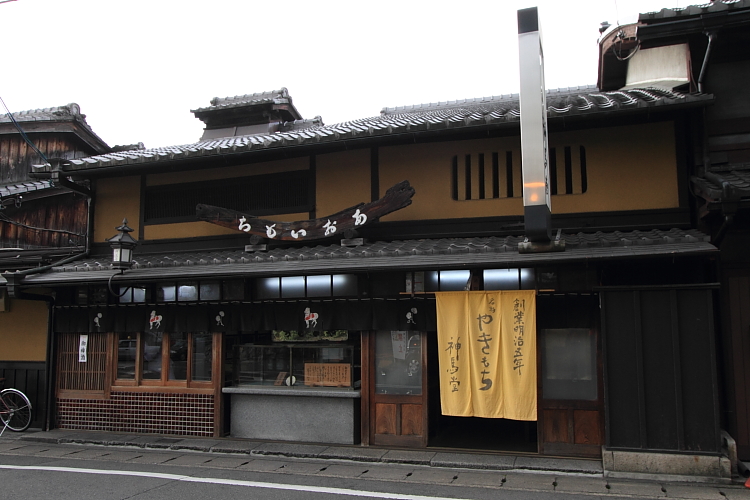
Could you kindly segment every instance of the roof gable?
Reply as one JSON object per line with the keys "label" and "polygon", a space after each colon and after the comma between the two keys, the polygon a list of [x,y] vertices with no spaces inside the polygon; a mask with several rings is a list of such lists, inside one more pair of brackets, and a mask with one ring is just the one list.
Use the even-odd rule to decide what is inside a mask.
{"label": "roof gable", "polygon": [[[13,118],[26,131],[32,127],[34,132],[40,133],[49,132],[68,132],[73,133],[86,143],[90,148],[99,153],[109,152],[111,148],[95,133],[86,120],[86,115],[81,113],[80,106],[74,102],[67,105],[21,111],[12,113]],[[17,132],[10,118],[6,113],[0,116],[0,134],[16,134]]]}

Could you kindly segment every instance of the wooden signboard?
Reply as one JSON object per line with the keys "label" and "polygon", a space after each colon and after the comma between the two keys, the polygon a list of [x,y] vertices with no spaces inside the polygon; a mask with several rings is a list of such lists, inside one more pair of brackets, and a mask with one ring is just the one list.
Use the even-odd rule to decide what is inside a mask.
{"label": "wooden signboard", "polygon": [[300,241],[305,240],[313,240],[344,235],[346,231],[359,228],[385,215],[410,205],[415,191],[406,180],[388,189],[385,196],[374,202],[359,204],[327,217],[295,222],[281,222],[263,219],[236,211],[209,205],[197,204],[197,219],[272,240]]}
{"label": "wooden signboard", "polygon": [[305,363],[305,386],[349,387],[351,384],[350,365],[345,363]]}

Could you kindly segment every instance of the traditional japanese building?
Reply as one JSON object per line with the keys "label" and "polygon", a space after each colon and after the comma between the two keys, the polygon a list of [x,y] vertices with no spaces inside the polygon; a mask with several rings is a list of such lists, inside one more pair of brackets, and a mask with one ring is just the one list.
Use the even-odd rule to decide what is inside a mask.
{"label": "traditional japanese building", "polygon": [[[24,111],[0,116],[0,272],[19,272],[19,277],[64,259],[85,256],[87,247],[90,194],[86,185],[68,181],[67,176],[44,179],[30,178],[31,167],[48,161],[55,163],[113,151],[91,128],[76,103],[62,106]],[[49,364],[48,353],[51,328],[48,309],[52,299],[48,292],[38,295],[12,290],[9,297],[7,286],[0,286],[0,378],[6,379],[6,386],[19,388],[29,396],[34,407],[34,426],[43,427],[47,421]],[[6,285],[6,280],[0,276],[0,285]]]}
{"label": "traditional japanese building", "polygon": [[[20,290],[54,290],[54,425],[62,428],[384,446],[439,447],[602,458],[608,473],[665,472],[725,477],[731,472],[723,451],[719,334],[720,250],[701,230],[690,176],[700,176],[704,116],[719,97],[687,88],[615,85],[547,91],[551,252],[530,244],[525,230],[518,95],[506,95],[383,109],[380,116],[333,125],[300,117],[287,89],[214,100],[193,113],[207,125],[202,139],[187,146],[105,153],[68,160],[35,173],[40,180],[53,175],[90,181],[94,207],[89,254],[38,273],[5,278]],[[108,239],[125,240],[128,233],[138,240],[129,269],[115,264]],[[602,75],[609,76],[609,33],[602,36]],[[525,384],[519,393],[502,384],[516,375]]]}

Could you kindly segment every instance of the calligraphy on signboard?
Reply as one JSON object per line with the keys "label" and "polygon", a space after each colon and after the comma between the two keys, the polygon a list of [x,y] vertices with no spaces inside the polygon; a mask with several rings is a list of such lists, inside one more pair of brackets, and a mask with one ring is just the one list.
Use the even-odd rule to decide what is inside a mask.
{"label": "calligraphy on signboard", "polygon": [[385,215],[409,206],[416,190],[407,181],[403,181],[388,189],[383,197],[370,203],[361,203],[326,217],[294,222],[282,222],[263,219],[237,211],[225,208],[202,204],[196,206],[197,219],[271,240],[296,241],[306,241],[345,235],[348,230],[355,230],[375,221]]}
{"label": "calligraphy on signboard", "polygon": [[524,300],[516,298],[513,302],[513,343],[514,347],[513,352],[513,369],[517,371],[519,377],[522,376],[522,368],[524,365],[524,345],[525,323],[525,309],[526,305]]}
{"label": "calligraphy on signboard", "polygon": [[347,387],[351,385],[350,365],[345,363],[304,363],[305,383],[306,386],[319,386],[342,387]]}
{"label": "calligraphy on signboard", "polygon": [[534,290],[523,291],[488,291],[436,292],[438,330],[441,407],[443,414],[454,416],[476,416],[486,418],[506,418],[520,420],[536,420],[536,353],[535,306],[536,296]]}

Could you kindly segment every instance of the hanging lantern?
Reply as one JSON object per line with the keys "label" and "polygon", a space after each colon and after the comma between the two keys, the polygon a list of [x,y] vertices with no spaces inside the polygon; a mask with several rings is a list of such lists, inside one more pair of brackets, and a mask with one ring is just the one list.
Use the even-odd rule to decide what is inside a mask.
{"label": "hanging lantern", "polygon": [[112,268],[121,270],[130,269],[133,263],[132,259],[133,249],[137,246],[137,241],[129,233],[134,230],[127,226],[127,219],[123,219],[123,224],[115,229],[120,232],[108,240],[113,251],[112,258]]}

